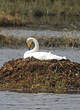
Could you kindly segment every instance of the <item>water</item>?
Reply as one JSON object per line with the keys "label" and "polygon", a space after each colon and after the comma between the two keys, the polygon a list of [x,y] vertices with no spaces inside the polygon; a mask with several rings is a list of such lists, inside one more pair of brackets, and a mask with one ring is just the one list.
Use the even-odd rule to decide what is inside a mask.
{"label": "water", "polygon": [[3,28],[0,33],[1,34],[5,34],[9,36],[13,36],[16,37],[14,36],[21,37],[28,37],[36,35],[39,36],[54,36],[52,35],[57,36],[61,36],[62,32],[57,31],[45,30],[39,30],[41,29],[35,30],[33,30],[29,29],[31,30],[27,29],[22,29],[8,28]]}
{"label": "water", "polygon": [[51,93],[47,94],[43,93],[36,94],[26,93],[28,94],[22,93],[17,93],[5,91],[0,91],[0,110],[80,110],[80,97],[79,93],[78,95],[62,94],[49,94]]}
{"label": "water", "polygon": [[63,31],[55,31],[47,29],[41,30],[43,29],[39,29],[33,30],[35,29],[30,29],[24,28],[26,29],[20,28],[3,28],[0,30],[0,34],[5,34],[9,36],[12,36],[17,37],[15,36],[20,37],[26,37],[35,36],[35,35],[39,37],[45,36],[45,37],[49,36],[53,36],[60,37],[63,35],[63,32],[66,36],[71,37],[80,37],[80,31],[65,31],[67,32]]}
{"label": "water", "polygon": [[[68,60],[69,59],[72,61],[80,63],[80,50],[79,49],[65,48],[67,49],[63,48],[63,49],[58,48],[60,49],[56,48],[58,49],[54,48],[56,49],[51,50],[53,49],[44,49],[46,50],[41,49],[40,51],[49,51],[53,53],[54,54],[62,56],[66,56]],[[0,66],[1,66],[6,62],[12,59],[21,58],[23,57],[24,53],[27,49],[11,49],[5,48],[7,49],[3,48],[5,49],[0,49]]]}

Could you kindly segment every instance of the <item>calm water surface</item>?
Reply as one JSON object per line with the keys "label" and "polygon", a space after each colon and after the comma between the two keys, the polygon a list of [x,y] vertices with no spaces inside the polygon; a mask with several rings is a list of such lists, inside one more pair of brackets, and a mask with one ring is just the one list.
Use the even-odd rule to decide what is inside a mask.
{"label": "calm water surface", "polygon": [[65,36],[72,37],[80,37],[80,31],[69,31],[64,32],[64,31],[65,30],[60,31],[56,31],[47,29],[41,30],[43,29],[38,29],[38,28],[34,30],[35,29],[30,29],[26,28],[22,29],[24,28],[3,28],[1,29],[0,30],[0,34],[5,34],[9,36],[12,36],[17,37],[15,36],[20,37],[28,37],[36,35],[39,37],[45,36],[45,37],[49,36],[53,36],[60,37],[62,36],[63,32],[67,35]]}
{"label": "calm water surface", "polygon": [[37,94],[33,94],[17,93],[5,91],[0,91],[0,110],[80,110],[80,95],[76,95],[72,94],[74,95],[66,94],[67,95],[63,94],[49,94],[51,93],[47,94],[41,93]]}
{"label": "calm water surface", "polygon": [[4,28],[2,29],[1,29],[0,33],[3,34],[5,34],[9,36],[12,36],[17,37],[15,36],[20,37],[28,37],[36,35],[40,37],[43,36],[61,36],[62,32],[57,31],[45,30],[37,29],[39,30],[35,29],[37,30],[27,29],[20,29],[22,28],[19,29],[15,28],[17,29],[13,28]]}

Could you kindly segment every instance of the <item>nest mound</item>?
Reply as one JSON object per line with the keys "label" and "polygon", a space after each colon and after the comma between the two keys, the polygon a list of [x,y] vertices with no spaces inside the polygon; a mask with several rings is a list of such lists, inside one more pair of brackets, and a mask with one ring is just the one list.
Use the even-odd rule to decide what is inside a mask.
{"label": "nest mound", "polygon": [[0,89],[3,90],[9,90],[21,92],[45,92],[62,93],[73,93],[71,92],[79,93],[80,91],[80,64],[73,62],[72,62],[68,60],[59,60],[61,61],[55,60],[46,60],[48,61],[43,60],[43,61],[35,59],[36,58],[27,58],[25,59],[22,58],[18,59],[9,61],[3,65],[0,69]]}

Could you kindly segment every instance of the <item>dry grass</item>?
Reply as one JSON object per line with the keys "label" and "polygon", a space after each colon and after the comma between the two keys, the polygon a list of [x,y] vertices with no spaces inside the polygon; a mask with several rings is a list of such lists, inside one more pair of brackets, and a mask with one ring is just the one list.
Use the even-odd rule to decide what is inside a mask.
{"label": "dry grass", "polygon": [[4,35],[0,35],[0,47],[13,48],[18,48],[26,46],[25,45],[25,38],[17,38],[11,37]]}
{"label": "dry grass", "polygon": [[17,16],[14,17],[10,15],[6,15],[5,13],[1,13],[0,16],[0,25],[3,26],[17,26],[15,25],[19,26],[23,26],[21,25],[25,26],[27,22],[26,21],[21,19]]}
{"label": "dry grass", "polygon": [[[7,22],[6,24],[10,23],[9,22],[15,25],[15,24],[17,25],[21,25],[18,23],[21,22],[22,25],[22,22],[24,26],[25,23],[20,21],[20,20],[26,20],[27,22],[28,23],[37,24],[41,23],[39,24],[59,24],[61,23],[66,24],[75,23],[79,24],[77,23],[79,22],[80,22],[80,20],[78,20],[78,19],[79,18],[80,14],[80,1],[78,0],[71,0],[73,1],[68,0],[64,1],[66,0],[0,0],[0,14],[3,13],[6,15],[4,16],[9,15],[9,18],[11,18],[9,21],[5,19],[6,17],[4,19],[3,23],[4,25],[6,21]],[[51,22],[51,18],[52,16],[55,22]],[[16,17],[15,19],[16,15],[19,19],[20,18],[19,22],[18,21]],[[76,17],[76,18],[74,17],[75,15]],[[10,17],[12,16],[13,18]],[[56,15],[56,20],[55,18]],[[69,17],[72,16],[71,18]],[[17,23],[15,23],[16,21]]]}
{"label": "dry grass", "polygon": [[[73,47],[80,48],[80,38],[76,37],[69,37],[65,36],[59,37],[51,36],[53,37],[46,36],[48,37],[42,37],[38,38],[37,35],[35,38],[39,41],[40,47],[48,47],[46,48],[53,47],[51,48],[56,47],[70,47],[75,48]],[[21,48],[22,46],[22,48],[26,47],[26,42],[25,44],[26,38],[22,38],[22,37],[17,38],[5,35],[0,35],[0,47],[16,48]]]}

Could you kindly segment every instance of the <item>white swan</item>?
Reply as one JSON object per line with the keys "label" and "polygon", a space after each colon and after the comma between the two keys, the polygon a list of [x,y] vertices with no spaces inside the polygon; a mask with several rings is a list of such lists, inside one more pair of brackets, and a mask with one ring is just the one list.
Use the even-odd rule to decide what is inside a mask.
{"label": "white swan", "polygon": [[[39,52],[39,46],[38,42],[35,38],[29,37],[31,38],[28,38],[26,42],[29,49],[29,51],[26,51],[24,54],[24,58],[33,57],[40,60],[44,60],[55,59],[59,60],[64,59],[66,59],[66,57],[59,56],[55,55],[50,52]],[[35,46],[31,51],[30,49],[32,41],[35,45]]]}

